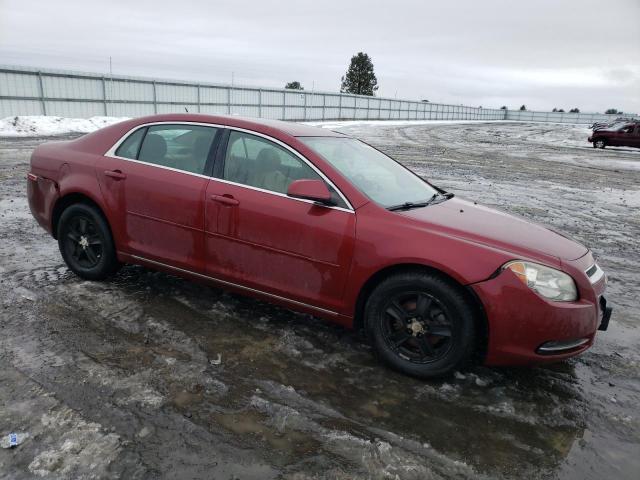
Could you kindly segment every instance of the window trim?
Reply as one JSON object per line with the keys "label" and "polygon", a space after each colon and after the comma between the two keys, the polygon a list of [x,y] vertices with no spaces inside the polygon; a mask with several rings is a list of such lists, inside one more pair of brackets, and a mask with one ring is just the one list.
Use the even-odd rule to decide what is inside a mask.
{"label": "window trim", "polygon": [[[105,152],[103,156],[137,163],[180,173],[204,178],[282,197],[295,201],[316,205],[315,201],[291,197],[285,194],[222,179],[214,175],[215,167],[221,163],[224,168],[224,156],[226,152],[229,133],[224,137],[214,139],[217,143],[213,156],[214,160],[213,169],[207,165],[205,174],[199,174],[165,166],[119,156],[115,154],[120,145],[132,134],[139,129],[159,125],[192,125],[218,128],[226,132],[233,130],[246,133],[264,138],[284,148],[302,160],[324,180],[333,187],[349,208],[334,206],[324,206],[327,208],[352,213],[356,212],[349,200],[337,186],[317,167],[303,155],[287,144],[275,138],[260,132],[239,127],[212,123],[181,121],[160,121],[158,122],[150,122],[138,125],[130,129]],[[222,156],[222,162],[218,156]]]}

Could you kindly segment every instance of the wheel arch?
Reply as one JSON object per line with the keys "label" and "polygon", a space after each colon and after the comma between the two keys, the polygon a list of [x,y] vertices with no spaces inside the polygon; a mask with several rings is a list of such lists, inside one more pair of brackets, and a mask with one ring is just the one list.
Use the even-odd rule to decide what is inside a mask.
{"label": "wheel arch", "polygon": [[421,264],[409,263],[403,263],[385,267],[379,270],[369,277],[360,290],[356,302],[353,325],[355,330],[366,337],[366,328],[364,314],[366,303],[373,290],[385,279],[394,274],[412,272],[430,273],[435,274],[445,279],[460,290],[476,311],[476,324],[478,328],[478,335],[475,356],[478,360],[482,361],[486,354],[488,345],[489,329],[488,321],[483,303],[473,289],[462,284],[451,276],[439,269]]}
{"label": "wheel arch", "polygon": [[88,195],[81,192],[68,192],[57,200],[52,210],[51,221],[52,234],[55,239],[57,239],[58,222],[59,222],[61,216],[65,209],[74,204],[81,203],[90,205],[96,208],[105,220],[112,236],[113,234],[109,220],[100,204]]}

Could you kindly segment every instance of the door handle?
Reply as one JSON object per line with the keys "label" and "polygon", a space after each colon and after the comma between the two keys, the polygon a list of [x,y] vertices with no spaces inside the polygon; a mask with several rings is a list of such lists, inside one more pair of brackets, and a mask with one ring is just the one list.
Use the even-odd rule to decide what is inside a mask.
{"label": "door handle", "polygon": [[232,197],[225,196],[219,195],[211,195],[211,199],[217,202],[227,206],[238,206],[240,202]]}
{"label": "door handle", "polygon": [[120,170],[107,170],[103,173],[107,176],[115,179],[118,180],[126,179],[126,174],[121,172]]}

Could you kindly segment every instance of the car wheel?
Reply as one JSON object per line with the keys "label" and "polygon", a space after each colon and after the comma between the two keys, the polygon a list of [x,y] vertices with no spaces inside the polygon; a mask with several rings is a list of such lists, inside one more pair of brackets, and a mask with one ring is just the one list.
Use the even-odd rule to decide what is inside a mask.
{"label": "car wheel", "polygon": [[117,259],[116,253],[110,230],[107,222],[99,211],[93,206],[80,203],[69,206],[63,211],[58,224],[58,243],[63,258],[70,270],[82,278],[89,280],[100,280],[106,278],[116,272],[120,265]]}
{"label": "car wheel", "polygon": [[475,346],[475,310],[459,287],[449,280],[437,274],[417,272],[392,275],[379,284],[368,299],[365,310],[366,325],[377,355],[389,366],[408,375],[423,378],[443,376],[462,368],[469,362]]}
{"label": "car wheel", "polygon": [[593,144],[594,148],[597,148],[604,149],[606,145],[606,143],[605,139],[596,139]]}

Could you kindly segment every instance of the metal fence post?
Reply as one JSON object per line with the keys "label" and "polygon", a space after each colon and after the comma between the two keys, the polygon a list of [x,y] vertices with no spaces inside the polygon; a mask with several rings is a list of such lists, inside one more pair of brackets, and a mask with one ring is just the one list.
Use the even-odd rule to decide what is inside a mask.
{"label": "metal fence post", "polygon": [[323,98],[322,113],[322,119],[324,122],[325,118],[326,100],[327,96],[326,94],[323,94]]}
{"label": "metal fence post", "polygon": [[156,81],[154,80],[152,84],[153,86],[153,99],[154,113],[157,114],[158,112],[157,100],[157,96]]}
{"label": "metal fence post", "polygon": [[261,118],[262,118],[262,91],[260,88],[258,91],[258,117]]}
{"label": "metal fence post", "polygon": [[44,93],[43,83],[42,79],[42,75],[40,71],[38,71],[37,74],[38,75],[39,87],[40,98],[43,115],[45,116],[47,115],[45,98]]}
{"label": "metal fence post", "polygon": [[339,96],[339,107],[338,120],[340,120],[342,116],[342,93],[340,93]]}
{"label": "metal fence post", "polygon": [[285,120],[286,118],[286,92],[283,91],[283,95],[282,110],[282,118],[280,119]]}
{"label": "metal fence post", "polygon": [[303,120],[306,121],[307,117],[307,94],[305,93],[303,93],[304,102],[303,111]]}
{"label": "metal fence post", "polygon": [[230,116],[231,112],[231,102],[232,88],[230,85],[227,89],[227,112]]}
{"label": "metal fence post", "polygon": [[104,112],[104,116],[108,116],[107,102],[106,85],[106,81],[104,75],[102,78],[102,84],[103,102]]}
{"label": "metal fence post", "polygon": [[199,114],[201,111],[201,97],[200,84],[197,84],[197,110]]}

